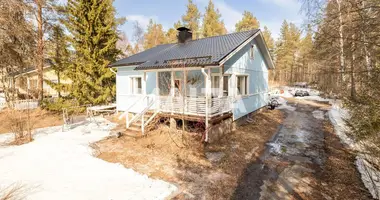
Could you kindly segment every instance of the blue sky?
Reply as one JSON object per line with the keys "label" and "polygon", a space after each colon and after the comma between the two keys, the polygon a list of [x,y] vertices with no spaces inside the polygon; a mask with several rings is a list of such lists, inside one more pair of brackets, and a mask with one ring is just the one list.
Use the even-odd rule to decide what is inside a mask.
{"label": "blue sky", "polygon": [[[247,10],[253,13],[259,20],[262,28],[265,25],[271,30],[273,37],[278,38],[279,33],[282,22],[285,19],[298,25],[302,24],[302,16],[300,13],[301,3],[297,0],[212,0],[221,13],[227,29],[230,33],[234,31],[234,27],[236,22],[241,19],[243,11]],[[133,22],[138,21],[145,28],[151,18],[157,22],[162,24],[165,30],[173,26],[174,23],[179,20],[186,11],[187,0],[115,0],[114,5],[117,11],[119,17],[127,17],[128,21],[120,28],[125,32],[130,40],[132,40],[133,28]],[[193,0],[197,5],[202,14],[203,14],[209,0]]]}

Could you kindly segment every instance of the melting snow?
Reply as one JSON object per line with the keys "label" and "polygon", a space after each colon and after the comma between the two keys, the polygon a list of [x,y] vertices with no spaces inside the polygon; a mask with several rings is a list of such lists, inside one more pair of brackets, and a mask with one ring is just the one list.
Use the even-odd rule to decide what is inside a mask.
{"label": "melting snow", "polygon": [[[130,169],[125,168],[121,165],[107,162],[92,156],[93,149],[88,145],[107,136],[108,136],[110,131],[115,125],[105,120],[99,120],[98,125],[94,123],[89,123],[81,125],[66,132],[62,132],[56,127],[46,128],[38,131],[34,136],[35,140],[33,142],[19,146],[14,146],[0,147],[0,188],[4,188],[15,183],[22,186],[27,189],[27,199],[110,199],[116,200],[121,199],[163,199],[178,189],[175,186],[164,181],[151,179],[145,175],[140,174]],[[9,139],[9,134],[0,135],[3,141]]]}
{"label": "melting snow", "polygon": [[323,120],[324,118],[324,112],[320,110],[316,110],[312,112],[314,118]]}

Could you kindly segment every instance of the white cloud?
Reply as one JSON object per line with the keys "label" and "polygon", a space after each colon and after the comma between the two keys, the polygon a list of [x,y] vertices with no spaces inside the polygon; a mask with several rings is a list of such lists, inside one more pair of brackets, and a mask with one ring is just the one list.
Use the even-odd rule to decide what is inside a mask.
{"label": "white cloud", "polygon": [[150,18],[151,19],[152,19],[156,21],[157,21],[158,17],[157,16],[153,16],[137,15],[128,15],[127,17],[126,15],[127,23],[128,23],[137,21],[142,27],[146,28],[148,26]]}
{"label": "white cloud", "polygon": [[297,0],[259,0],[262,2],[267,3],[271,3],[276,5],[280,7],[284,7],[288,8],[295,7],[298,9],[298,7],[300,4],[301,3]]}

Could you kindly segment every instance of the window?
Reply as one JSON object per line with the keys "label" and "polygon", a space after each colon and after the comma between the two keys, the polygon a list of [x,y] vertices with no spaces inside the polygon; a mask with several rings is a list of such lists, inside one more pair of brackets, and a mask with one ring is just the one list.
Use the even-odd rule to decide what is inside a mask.
{"label": "window", "polygon": [[131,94],[142,94],[142,78],[140,77],[132,77],[130,78]]}
{"label": "window", "polygon": [[166,96],[170,95],[171,87],[171,72],[158,72],[158,76],[159,94],[161,96]]}
{"label": "window", "polygon": [[223,96],[228,96],[229,90],[229,83],[228,85],[229,81],[229,76],[224,76],[223,81]]}
{"label": "window", "polygon": [[219,88],[219,79],[220,79],[219,75],[214,75],[216,76],[212,76],[212,88]]}
{"label": "window", "polygon": [[218,96],[219,94],[219,79],[220,79],[219,75],[215,75],[211,76],[211,87],[212,95],[214,96]]}
{"label": "window", "polygon": [[254,51],[255,47],[254,49],[255,45],[253,44],[252,43],[250,50],[250,58],[253,59],[254,59]]}
{"label": "window", "polygon": [[244,75],[245,76],[237,76],[237,89],[238,95],[247,95],[248,93],[248,76]]}

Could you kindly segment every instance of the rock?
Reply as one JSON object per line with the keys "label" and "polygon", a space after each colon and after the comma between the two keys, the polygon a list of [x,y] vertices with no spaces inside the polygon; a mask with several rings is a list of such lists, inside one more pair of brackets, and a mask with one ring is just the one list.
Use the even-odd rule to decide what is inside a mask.
{"label": "rock", "polygon": [[122,132],[118,131],[111,131],[110,134],[111,138],[112,137],[120,138],[123,134]]}

